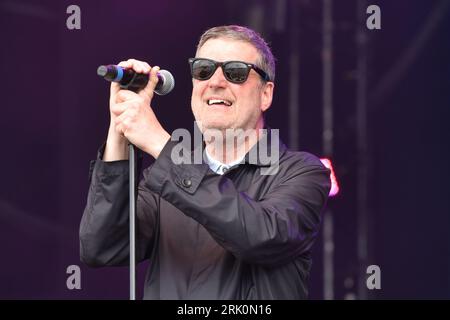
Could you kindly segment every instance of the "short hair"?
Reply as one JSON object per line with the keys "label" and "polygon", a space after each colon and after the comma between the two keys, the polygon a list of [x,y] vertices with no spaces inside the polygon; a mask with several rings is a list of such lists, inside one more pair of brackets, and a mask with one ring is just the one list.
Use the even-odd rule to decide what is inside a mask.
{"label": "short hair", "polygon": [[275,59],[268,44],[266,42],[257,32],[247,27],[236,25],[228,25],[224,26],[219,26],[211,28],[204,32],[200,38],[197,47],[197,53],[207,40],[221,38],[227,38],[246,42],[254,46],[257,50],[260,56],[255,64],[257,66],[267,73],[269,80],[273,82],[275,79]]}

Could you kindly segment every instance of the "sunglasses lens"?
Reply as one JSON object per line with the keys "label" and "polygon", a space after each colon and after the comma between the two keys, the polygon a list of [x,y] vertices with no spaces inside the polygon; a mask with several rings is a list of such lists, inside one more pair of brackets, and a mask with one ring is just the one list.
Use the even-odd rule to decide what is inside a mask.
{"label": "sunglasses lens", "polygon": [[225,65],[224,70],[225,75],[227,79],[231,82],[236,83],[242,83],[246,81],[248,76],[249,70],[249,68],[244,63],[236,62],[230,62]]}
{"label": "sunglasses lens", "polygon": [[[225,76],[227,80],[233,83],[242,83],[247,80],[250,69],[247,64],[237,61],[231,61],[223,64],[222,67]],[[210,78],[215,73],[217,66],[221,64],[213,61],[205,59],[197,59],[192,62],[192,78],[199,80],[206,80]]]}
{"label": "sunglasses lens", "polygon": [[211,77],[215,70],[215,66],[213,62],[206,60],[195,60],[192,66],[192,74],[193,78],[200,80],[205,80]]}

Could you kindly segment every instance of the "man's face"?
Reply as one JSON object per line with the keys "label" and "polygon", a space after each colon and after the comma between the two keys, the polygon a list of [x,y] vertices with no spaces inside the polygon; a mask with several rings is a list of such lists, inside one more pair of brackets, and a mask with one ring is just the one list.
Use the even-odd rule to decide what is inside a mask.
{"label": "man's face", "polygon": [[[243,84],[235,84],[227,81],[223,74],[222,68],[218,67],[210,79],[202,81],[193,79],[193,88],[191,102],[192,111],[197,122],[201,122],[202,130],[207,129],[217,129],[221,130],[229,128],[236,129],[255,129],[262,125],[262,112],[269,108],[272,100],[273,88],[273,82],[262,83],[259,74],[252,69],[249,74],[248,78]],[[259,56],[258,51],[251,44],[241,41],[225,38],[217,38],[206,41],[197,53],[196,58],[206,58],[221,62],[233,60],[241,61],[255,64]],[[231,104],[230,106],[222,104],[207,104],[212,100],[225,100]]]}

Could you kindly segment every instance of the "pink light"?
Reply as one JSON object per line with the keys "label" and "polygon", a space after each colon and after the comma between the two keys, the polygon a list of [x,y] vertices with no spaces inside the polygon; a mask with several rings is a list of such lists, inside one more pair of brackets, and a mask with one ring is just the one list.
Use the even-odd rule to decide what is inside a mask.
{"label": "pink light", "polygon": [[326,158],[320,158],[321,162],[323,163],[326,168],[330,169],[331,173],[330,172],[330,177],[332,184],[329,194],[330,197],[336,196],[339,191],[339,186],[334,171],[332,164],[330,160]]}

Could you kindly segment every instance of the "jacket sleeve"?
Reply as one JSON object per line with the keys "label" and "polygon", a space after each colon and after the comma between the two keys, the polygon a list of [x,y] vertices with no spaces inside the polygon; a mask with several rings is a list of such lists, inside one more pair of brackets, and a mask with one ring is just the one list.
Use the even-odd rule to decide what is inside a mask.
{"label": "jacket sleeve", "polygon": [[[80,255],[81,261],[92,267],[129,265],[129,164],[128,160],[107,162],[102,161],[102,147],[97,160],[91,162],[89,179],[90,183],[86,206],[81,220],[79,232],[80,242]],[[141,261],[148,257],[154,237],[155,225],[158,199],[156,195],[143,186],[143,182],[147,179],[143,179],[138,187],[136,206],[136,261]],[[144,172],[144,178],[148,173],[148,168]]]}
{"label": "jacket sleeve", "polygon": [[174,164],[171,160],[171,151],[176,143],[169,140],[150,171],[151,179],[146,180],[147,187],[156,193],[205,227],[220,245],[237,257],[250,263],[275,266],[286,263],[310,250],[316,236],[321,219],[321,212],[327,201],[330,188],[329,170],[324,167],[319,159],[311,155],[304,164],[291,163],[277,178],[278,184],[270,187],[270,191],[261,199],[255,200],[244,192],[239,192],[229,178],[211,173],[206,164]]}

